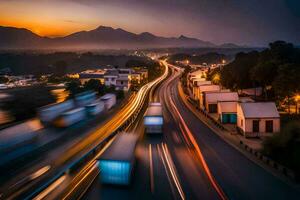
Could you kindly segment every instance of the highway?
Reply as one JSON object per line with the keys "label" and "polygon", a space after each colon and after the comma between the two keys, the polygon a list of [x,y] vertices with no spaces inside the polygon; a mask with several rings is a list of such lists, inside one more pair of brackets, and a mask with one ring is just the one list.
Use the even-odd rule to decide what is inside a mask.
{"label": "highway", "polygon": [[[134,98],[113,117],[103,125],[94,129],[84,138],[64,149],[57,149],[49,159],[48,165],[44,163],[38,170],[30,174],[30,180],[26,186],[9,191],[2,196],[11,199],[80,199],[202,199],[297,199],[300,195],[298,191],[271,174],[250,160],[215,134],[207,125],[196,117],[184,103],[180,96],[178,88],[179,78],[182,72],[179,68],[169,65],[170,71],[166,70],[162,77],[142,87]],[[133,177],[132,185],[128,187],[117,187],[100,184],[101,175],[97,165],[97,159],[110,144],[114,138],[112,134],[118,130],[133,115],[137,117],[131,124],[126,123],[126,131],[139,135],[139,142],[136,150],[137,162]],[[144,135],[143,112],[138,113],[137,111],[146,99],[150,93],[150,102],[160,101],[163,105],[164,125],[164,133],[162,136]],[[103,140],[110,138],[104,145],[98,146]],[[84,155],[86,155],[81,163],[77,161]],[[40,186],[48,183],[45,187],[37,191]],[[97,147],[98,151],[91,151]],[[169,74],[168,78],[163,81]]]}
{"label": "highway", "polygon": [[140,135],[140,141],[137,150],[137,158],[138,162],[131,187],[123,188],[111,186],[103,186],[99,183],[100,178],[95,179],[88,191],[82,199],[192,199],[298,199],[300,192],[273,175],[250,160],[215,134],[207,125],[198,119],[186,106],[180,97],[178,89],[179,78],[181,73],[177,68],[171,67],[172,74],[155,92],[152,101],[160,101],[164,107],[164,115],[165,123],[163,137],[156,137],[148,136],[143,134],[143,127],[141,118],[137,123],[135,132]]}
{"label": "highway", "polygon": [[[102,143],[111,137],[113,133],[116,133],[120,127],[124,125],[131,116],[138,114],[138,109],[141,107],[151,88],[163,80],[167,73],[167,69],[162,76],[155,80],[143,86],[131,100],[117,113],[105,123],[91,131],[83,138],[68,146],[62,146],[54,150],[51,155],[47,155],[43,163],[39,163],[39,168],[38,168],[30,173],[26,176],[19,180],[13,180],[10,184],[6,184],[4,189],[0,195],[0,199],[30,199],[40,194],[42,195],[38,199],[42,199],[47,198],[48,195],[52,195],[53,191],[58,188],[60,190],[64,191],[62,188],[72,182],[73,178],[81,177],[69,170],[81,164],[81,161],[85,162],[90,159],[90,155],[97,153],[95,148],[102,149],[103,147]],[[83,168],[83,172],[90,166],[94,166],[89,163]],[[34,173],[40,169],[40,173],[36,174]]]}

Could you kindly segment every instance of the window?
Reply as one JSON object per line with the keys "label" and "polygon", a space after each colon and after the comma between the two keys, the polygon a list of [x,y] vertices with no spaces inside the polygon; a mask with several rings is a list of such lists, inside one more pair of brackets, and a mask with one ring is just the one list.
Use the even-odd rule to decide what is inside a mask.
{"label": "window", "polygon": [[243,119],[241,119],[241,126],[243,126]]}
{"label": "window", "polygon": [[273,132],[273,120],[266,120],[266,132],[271,133]]}
{"label": "window", "polygon": [[259,132],[259,120],[253,120],[252,128],[253,132]]}

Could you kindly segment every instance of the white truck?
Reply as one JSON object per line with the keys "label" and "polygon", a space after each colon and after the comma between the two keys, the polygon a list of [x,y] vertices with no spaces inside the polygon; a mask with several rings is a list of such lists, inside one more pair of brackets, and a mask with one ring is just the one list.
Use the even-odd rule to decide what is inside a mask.
{"label": "white truck", "polygon": [[99,99],[104,103],[106,111],[107,110],[108,110],[112,108],[116,103],[116,95],[111,93],[107,93],[109,94],[106,94]]}
{"label": "white truck", "polygon": [[163,124],[164,122],[162,110],[162,105],[158,102],[153,102],[155,103],[150,103],[147,109],[146,113],[144,117],[144,121],[145,131],[147,133],[153,133],[158,134],[163,133]]}
{"label": "white truck", "polygon": [[85,108],[87,112],[88,115],[92,115],[93,116],[99,114],[105,110],[105,107],[104,102],[103,102],[99,100],[85,106]]}
{"label": "white truck", "polygon": [[45,106],[38,109],[38,115],[41,122],[45,124],[49,124],[53,122],[53,120],[54,120],[64,112],[73,108],[74,108],[75,105],[73,100],[68,100],[61,103],[56,103]]}
{"label": "white truck", "polygon": [[86,118],[86,113],[84,108],[83,107],[79,107],[68,111],[61,114],[61,116],[54,121],[54,125],[57,127],[64,128],[70,126],[83,120]]}

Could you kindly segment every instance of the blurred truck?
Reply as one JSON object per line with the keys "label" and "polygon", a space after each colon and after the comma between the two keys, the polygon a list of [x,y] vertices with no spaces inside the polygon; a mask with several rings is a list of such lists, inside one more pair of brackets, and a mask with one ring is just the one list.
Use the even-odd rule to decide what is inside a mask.
{"label": "blurred truck", "polygon": [[72,125],[79,122],[80,121],[85,119],[86,117],[86,113],[84,108],[82,107],[78,107],[80,108],[76,108],[63,113],[54,121],[54,125],[57,127],[64,128]]}
{"label": "blurred truck", "polygon": [[76,95],[75,97],[75,101],[77,106],[82,107],[87,105],[95,101],[96,99],[96,93],[91,91],[87,91]]}
{"label": "blurred truck", "polygon": [[105,110],[105,107],[104,102],[103,102],[99,100],[85,106],[85,108],[87,112],[88,115],[92,115],[93,116],[99,114]]}
{"label": "blurred truck", "polygon": [[73,108],[74,108],[75,105],[73,100],[68,100],[61,103],[57,103],[48,105],[40,108],[38,110],[38,115],[41,122],[45,124],[50,124],[50,123],[64,112]]}
{"label": "blurred truck", "polygon": [[164,122],[162,110],[162,105],[158,102],[153,102],[155,103],[150,103],[147,109],[146,113],[144,117],[144,121],[145,131],[147,133],[155,133],[155,134],[159,133],[163,133],[163,124]]}
{"label": "blurred truck", "polygon": [[120,133],[115,139],[112,143],[110,147],[100,156],[99,160],[98,165],[100,172],[100,178],[101,182],[105,184],[122,185],[128,185],[130,184],[136,158],[135,157],[135,152],[137,141],[137,136],[133,134],[125,133]]}
{"label": "blurred truck", "polygon": [[99,99],[104,103],[105,107],[105,109],[109,110],[110,109],[116,104],[116,95],[111,93],[107,93],[109,94],[106,94]]}

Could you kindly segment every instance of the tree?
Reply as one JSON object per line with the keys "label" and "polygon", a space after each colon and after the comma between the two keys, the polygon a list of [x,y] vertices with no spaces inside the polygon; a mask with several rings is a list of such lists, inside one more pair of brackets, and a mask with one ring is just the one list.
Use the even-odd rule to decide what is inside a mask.
{"label": "tree", "polygon": [[287,166],[297,170],[298,170],[299,173],[300,165],[300,160],[299,156],[300,150],[300,127],[299,123],[295,122],[291,122],[284,126],[281,132],[277,134],[275,134],[271,137],[267,138],[263,143],[263,152],[267,155]]}
{"label": "tree", "polygon": [[66,86],[66,90],[70,92],[70,97],[74,97],[77,94],[83,91],[83,87],[82,89],[81,84],[79,80],[77,79],[73,80],[72,81],[67,83]]}
{"label": "tree", "polygon": [[89,81],[85,82],[84,86],[84,90],[92,90],[96,92],[99,92],[99,90],[101,86],[101,82],[99,80],[95,79],[90,79]]}
{"label": "tree", "polygon": [[235,58],[235,60],[222,68],[220,72],[220,76],[221,76],[220,80],[221,84],[227,88],[234,90],[248,88],[253,87],[253,80],[251,79],[250,72],[253,67],[257,64],[259,53],[255,51],[251,51],[253,52],[245,53],[238,53]]}
{"label": "tree", "polygon": [[283,64],[285,65],[281,65],[278,69],[278,75],[275,79],[273,83],[274,90],[279,99],[284,100],[282,99],[287,99],[288,106],[290,111],[290,104],[294,95],[300,92],[300,86],[299,82],[300,78],[300,65],[290,64]]}

